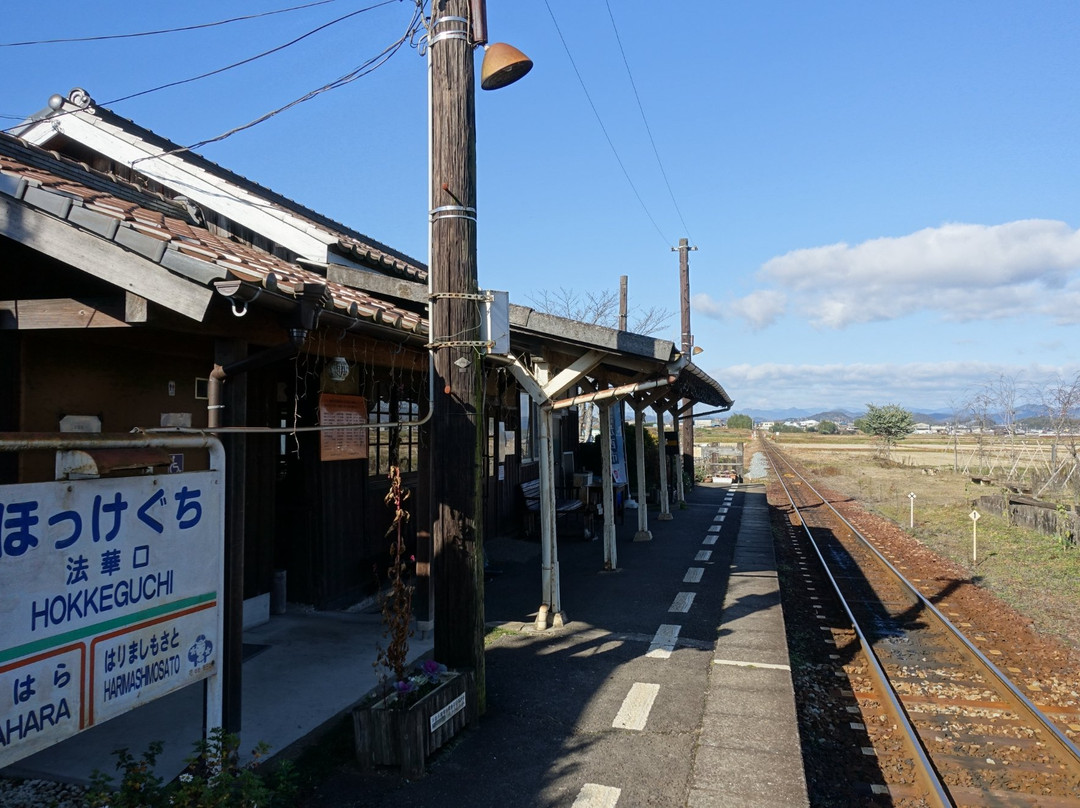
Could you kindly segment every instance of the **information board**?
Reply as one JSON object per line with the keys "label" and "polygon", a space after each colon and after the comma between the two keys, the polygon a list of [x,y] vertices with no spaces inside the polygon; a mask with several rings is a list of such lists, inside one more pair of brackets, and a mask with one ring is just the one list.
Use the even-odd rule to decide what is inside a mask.
{"label": "information board", "polygon": [[221,663],[220,612],[223,568],[223,488],[220,471],[0,486],[0,707],[0,768],[81,731],[218,672]]}
{"label": "information board", "polygon": [[[362,425],[368,422],[366,402],[365,397],[322,393],[319,397],[319,426],[337,426]],[[366,458],[368,454],[368,437],[366,428],[325,430],[320,433],[320,460],[329,461]]]}

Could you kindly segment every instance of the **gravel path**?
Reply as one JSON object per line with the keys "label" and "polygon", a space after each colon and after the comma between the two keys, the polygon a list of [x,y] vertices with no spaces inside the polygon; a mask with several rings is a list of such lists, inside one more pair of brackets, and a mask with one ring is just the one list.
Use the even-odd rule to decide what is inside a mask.
{"label": "gravel path", "polygon": [[0,777],[0,808],[86,808],[84,797],[86,790],[81,786],[38,780],[14,780]]}

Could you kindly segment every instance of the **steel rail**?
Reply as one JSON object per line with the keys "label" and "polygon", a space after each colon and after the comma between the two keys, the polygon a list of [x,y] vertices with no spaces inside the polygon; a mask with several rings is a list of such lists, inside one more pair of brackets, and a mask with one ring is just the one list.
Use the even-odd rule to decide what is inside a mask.
{"label": "steel rail", "polygon": [[783,479],[783,475],[775,460],[779,458],[824,502],[824,498],[783,458],[769,446],[766,453],[789,502],[821,563],[824,572],[836,593],[867,659],[868,666],[879,692],[884,695],[897,719],[898,726],[904,737],[904,741],[911,751],[915,766],[916,778],[927,792],[927,799],[944,808],[956,805],[933,765],[917,731],[908,718],[907,714],[889,678],[879,661],[873,648],[851,610],[819,547],[813,537],[791,492]]}
{"label": "steel rail", "polygon": [[785,458],[785,462],[791,470],[853,533],[890,571],[902,585],[917,599],[918,603],[936,617],[947,630],[953,639],[958,642],[977,659],[991,679],[1001,684],[1026,712],[1029,718],[1048,732],[1058,745],[1065,758],[1070,758],[1080,767],[1080,751],[1064,733],[1032,702],[1025,696],[1007,676],[1003,673],[957,628],[871,543],[799,472]]}

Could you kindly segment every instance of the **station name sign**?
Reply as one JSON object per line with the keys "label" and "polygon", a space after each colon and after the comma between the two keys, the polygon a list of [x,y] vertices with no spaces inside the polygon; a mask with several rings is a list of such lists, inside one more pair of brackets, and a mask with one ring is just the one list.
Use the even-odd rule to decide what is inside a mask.
{"label": "station name sign", "polygon": [[81,731],[218,672],[221,657],[220,608],[222,585],[223,497],[220,471],[0,486],[0,706],[0,768]]}

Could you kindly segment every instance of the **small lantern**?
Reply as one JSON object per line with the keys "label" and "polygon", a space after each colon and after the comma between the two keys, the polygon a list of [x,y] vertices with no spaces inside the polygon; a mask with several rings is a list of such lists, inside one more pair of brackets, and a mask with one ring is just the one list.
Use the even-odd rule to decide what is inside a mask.
{"label": "small lantern", "polygon": [[342,382],[348,377],[350,370],[347,360],[342,356],[336,356],[329,362],[328,369],[329,376],[333,382]]}

